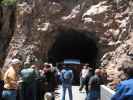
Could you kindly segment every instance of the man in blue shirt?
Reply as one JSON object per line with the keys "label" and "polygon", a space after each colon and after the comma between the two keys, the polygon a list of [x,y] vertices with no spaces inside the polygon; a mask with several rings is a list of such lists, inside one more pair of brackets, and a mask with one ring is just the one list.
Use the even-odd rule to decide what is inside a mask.
{"label": "man in blue shirt", "polygon": [[119,84],[118,85],[116,89],[116,92],[113,96],[111,100],[133,100],[133,63],[131,62],[126,62],[125,64],[124,62],[122,69],[128,78],[128,79],[123,81]]}
{"label": "man in blue shirt", "polygon": [[63,89],[62,94],[62,99],[60,100],[65,100],[66,89],[68,89],[69,95],[69,100],[73,100],[72,93],[72,86],[73,76],[73,72],[69,64],[67,64],[63,66],[65,68],[62,69],[60,78],[62,83],[62,91]]}

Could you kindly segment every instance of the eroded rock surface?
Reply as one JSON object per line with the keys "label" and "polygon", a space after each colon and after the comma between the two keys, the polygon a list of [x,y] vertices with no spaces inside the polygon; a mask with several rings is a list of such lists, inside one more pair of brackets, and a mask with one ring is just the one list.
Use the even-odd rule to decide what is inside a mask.
{"label": "eroded rock surface", "polygon": [[1,68],[4,62],[5,56],[6,58],[7,51],[6,51],[9,45],[9,43],[12,37],[13,33],[15,29],[15,6],[8,6],[0,5],[0,64]]}
{"label": "eroded rock surface", "polygon": [[[8,34],[4,36],[11,36],[11,42],[9,44],[8,49],[3,50],[8,52],[5,62],[5,66],[9,63],[12,58],[18,55],[21,55],[23,62],[30,57],[37,61],[47,61],[48,57],[48,51],[51,47],[54,42],[60,27],[67,28],[72,28],[76,30],[84,30],[90,32],[96,32],[96,39],[98,43],[99,51],[99,55],[101,66],[105,67],[111,81],[119,76],[118,69],[121,65],[124,59],[127,59],[127,53],[133,53],[133,45],[132,47],[133,39],[132,31],[133,25],[133,4],[132,0],[77,0],[23,0],[19,0],[16,9],[16,27],[12,29],[15,29],[13,37],[10,31],[4,29],[4,32],[0,31],[1,33],[0,36],[3,36],[1,34],[7,31]],[[10,21],[6,20],[5,19],[5,23]],[[8,28],[11,29],[13,28]]]}

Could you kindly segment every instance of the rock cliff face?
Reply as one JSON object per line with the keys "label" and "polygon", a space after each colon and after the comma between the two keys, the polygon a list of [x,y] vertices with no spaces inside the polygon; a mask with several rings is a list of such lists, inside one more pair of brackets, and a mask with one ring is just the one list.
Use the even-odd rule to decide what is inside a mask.
{"label": "rock cliff face", "polygon": [[15,29],[15,6],[8,6],[0,5],[0,66],[2,66],[4,62],[5,56],[6,58],[7,50],[7,49],[9,45],[9,43],[12,37],[13,33]]}
{"label": "rock cliff face", "polygon": [[[133,27],[133,4],[132,0],[73,0],[19,0],[16,7],[16,19],[15,24],[17,25],[13,29],[10,24],[14,22],[8,20],[12,17],[5,19],[5,23],[8,22],[7,29],[3,30],[0,26],[0,32],[1,32],[0,36],[4,36],[7,38],[4,40],[7,48],[1,47],[2,50],[0,54],[7,51],[8,53],[5,62],[6,66],[12,58],[20,55],[23,61],[29,60],[29,58],[33,59],[37,61],[46,61],[48,60],[53,61],[58,57],[62,59],[70,57],[62,54],[64,53],[69,55],[71,54],[74,56],[70,58],[78,57],[82,59],[85,54],[79,52],[83,52],[87,53],[88,52],[81,49],[87,49],[90,53],[89,52],[86,58],[88,60],[83,59],[83,61],[96,65],[95,62],[100,64],[100,66],[104,66],[108,71],[111,82],[114,77],[116,78],[119,75],[117,69],[120,67],[123,60],[127,58],[127,53],[132,53],[133,47],[132,45],[133,41],[132,29]],[[75,39],[75,41],[82,41],[86,40],[87,44],[83,46],[84,42],[82,44],[72,41],[68,43],[64,44],[58,44],[58,41],[63,42],[61,41],[67,42]],[[66,48],[68,51],[71,47],[70,54],[64,50],[59,48],[65,48],[61,45],[71,45]],[[73,45],[79,45],[74,47],[78,49],[77,53],[71,52]],[[72,29],[80,35],[71,35],[74,33],[67,30]],[[62,32],[63,29],[72,34],[66,35],[59,35],[64,34],[67,32]],[[87,58],[89,55],[95,60],[90,61],[91,58]],[[11,41],[8,45],[9,40],[8,37],[11,37]],[[7,16],[11,16],[11,12],[10,14]],[[82,38],[87,36],[88,38]],[[6,34],[1,35],[5,32]],[[4,28],[4,25],[1,26]],[[76,39],[73,37],[77,37]],[[59,59],[56,61],[60,61]],[[3,37],[0,38],[4,39]],[[83,55],[80,57],[78,56]]]}

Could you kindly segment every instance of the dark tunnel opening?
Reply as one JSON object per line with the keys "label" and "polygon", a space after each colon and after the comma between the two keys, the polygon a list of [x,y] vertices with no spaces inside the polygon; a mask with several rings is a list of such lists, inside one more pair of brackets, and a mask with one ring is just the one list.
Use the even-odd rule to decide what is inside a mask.
{"label": "dark tunnel opening", "polygon": [[88,63],[93,66],[95,66],[97,62],[98,51],[96,39],[95,34],[97,33],[93,32],[87,32],[72,30],[69,30],[65,31],[58,32],[60,33],[58,34],[54,43],[52,47],[49,51],[48,54],[48,58],[49,62],[53,62],[54,63],[63,61],[65,59],[80,59],[81,63]]}

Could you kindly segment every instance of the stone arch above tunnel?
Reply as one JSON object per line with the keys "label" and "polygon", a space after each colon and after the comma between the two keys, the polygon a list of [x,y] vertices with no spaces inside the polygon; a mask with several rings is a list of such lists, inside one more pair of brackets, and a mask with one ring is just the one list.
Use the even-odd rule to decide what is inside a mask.
{"label": "stone arch above tunnel", "polygon": [[69,30],[64,30],[59,32],[57,35],[55,39],[55,41],[50,49],[49,48],[48,54],[48,58],[49,62],[60,62],[64,60],[65,59],[80,59],[81,63],[88,63],[92,65],[95,65],[97,63],[98,49],[96,39],[96,35],[95,37],[96,33],[95,32],[91,32],[79,31],[72,29],[67,29]]}

